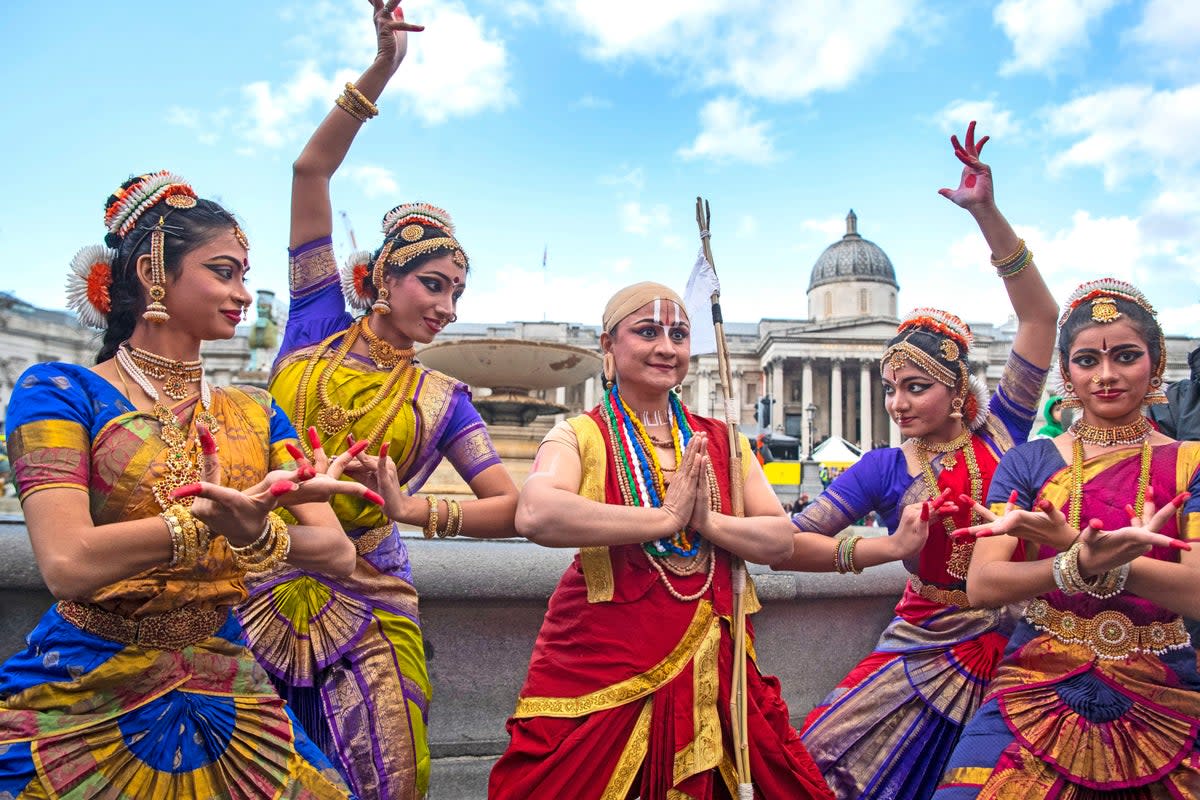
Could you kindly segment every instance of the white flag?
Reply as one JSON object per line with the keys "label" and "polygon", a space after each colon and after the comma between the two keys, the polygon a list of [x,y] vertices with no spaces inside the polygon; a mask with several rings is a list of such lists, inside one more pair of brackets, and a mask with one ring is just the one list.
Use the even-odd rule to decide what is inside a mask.
{"label": "white flag", "polygon": [[720,291],[718,278],[713,267],[706,258],[702,246],[687,284],[684,297],[687,312],[691,325],[691,355],[696,356],[717,352],[715,332],[712,322],[712,295]]}

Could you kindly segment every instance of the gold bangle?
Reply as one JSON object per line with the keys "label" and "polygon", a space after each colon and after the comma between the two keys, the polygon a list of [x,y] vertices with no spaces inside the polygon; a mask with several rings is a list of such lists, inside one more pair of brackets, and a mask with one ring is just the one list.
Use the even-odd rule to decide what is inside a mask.
{"label": "gold bangle", "polygon": [[461,530],[461,522],[462,518],[461,505],[455,500],[451,499],[447,501],[448,510],[447,515],[447,520],[445,529],[439,533],[439,537],[444,538],[453,538],[457,536]]}
{"label": "gold bangle", "polygon": [[1018,239],[1018,244],[1016,249],[1008,255],[999,259],[991,258],[990,260],[992,265],[997,268],[1001,268],[1009,266],[1017,261],[1026,248],[1026,243],[1024,239]]}
{"label": "gold bangle", "polygon": [[276,512],[269,512],[267,520],[268,533],[266,542],[258,552],[251,554],[232,552],[235,565],[249,573],[260,573],[268,571],[283,561],[290,552],[290,537],[285,520]]}
{"label": "gold bangle", "polygon": [[339,95],[335,101],[336,105],[347,113],[361,122],[366,122],[370,117],[365,114],[356,108],[344,95]]}
{"label": "gold bangle", "polygon": [[438,501],[436,497],[431,495],[426,497],[428,505],[428,519],[426,524],[423,529],[423,534],[426,539],[430,539],[434,538],[437,532],[437,526],[439,518]]}
{"label": "gold bangle", "polygon": [[[207,542],[206,531],[183,504],[173,504],[161,515],[167,521],[172,534],[173,550],[171,566],[193,567]],[[178,528],[177,535],[174,528]]]}
{"label": "gold bangle", "polygon": [[349,100],[354,103],[365,113],[370,117],[378,116],[379,110],[377,105],[371,101],[351,82],[347,82],[344,87],[345,93]]}

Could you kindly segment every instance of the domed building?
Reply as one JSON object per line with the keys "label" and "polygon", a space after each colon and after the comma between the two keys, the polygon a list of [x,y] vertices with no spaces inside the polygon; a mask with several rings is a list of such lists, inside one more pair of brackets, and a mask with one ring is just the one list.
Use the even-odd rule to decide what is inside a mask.
{"label": "domed building", "polygon": [[827,247],[813,266],[808,291],[808,318],[815,321],[824,321],[841,318],[869,316],[896,317],[898,285],[892,263],[883,249],[857,233],[857,215],[851,209],[846,218],[846,233],[843,238]]}

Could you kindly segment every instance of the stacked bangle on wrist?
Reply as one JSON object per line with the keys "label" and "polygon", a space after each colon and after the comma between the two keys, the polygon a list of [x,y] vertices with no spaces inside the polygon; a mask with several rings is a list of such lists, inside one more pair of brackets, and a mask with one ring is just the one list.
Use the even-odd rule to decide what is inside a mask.
{"label": "stacked bangle on wrist", "polygon": [[1100,574],[1090,579],[1084,578],[1079,569],[1079,555],[1083,544],[1077,541],[1065,551],[1055,556],[1052,567],[1056,585],[1064,594],[1075,594],[1084,593],[1099,599],[1108,599],[1123,591],[1131,568],[1130,564],[1126,563]]}
{"label": "stacked bangle on wrist", "polygon": [[286,521],[278,514],[273,511],[268,514],[262,534],[252,544],[240,547],[230,545],[235,565],[250,574],[266,572],[286,560],[290,552],[291,541]]}
{"label": "stacked bangle on wrist", "polygon": [[998,276],[1002,278],[1010,278],[1020,273],[1032,263],[1033,255],[1023,239],[1019,239],[1017,249],[1009,255],[1000,259],[991,259],[991,264],[996,270]]}
{"label": "stacked bangle on wrist", "polygon": [[353,83],[347,82],[343,93],[336,98],[335,103],[346,112],[360,121],[364,122],[378,115],[379,111],[377,106],[364,95]]}
{"label": "stacked bangle on wrist", "polygon": [[452,499],[447,501],[448,512],[446,526],[444,530],[437,533],[440,538],[452,538],[458,536],[462,529],[462,521],[463,517],[461,507],[457,500]]}
{"label": "stacked bangle on wrist", "polygon": [[168,566],[192,567],[197,561],[208,544],[207,528],[192,516],[189,509],[181,504],[174,504],[159,515],[166,524],[171,538],[172,554]]}
{"label": "stacked bangle on wrist", "polygon": [[844,574],[850,572],[858,574],[863,570],[855,568],[854,559],[854,551],[858,542],[863,537],[856,535],[852,535],[837,540],[834,555],[834,569],[839,573]]}

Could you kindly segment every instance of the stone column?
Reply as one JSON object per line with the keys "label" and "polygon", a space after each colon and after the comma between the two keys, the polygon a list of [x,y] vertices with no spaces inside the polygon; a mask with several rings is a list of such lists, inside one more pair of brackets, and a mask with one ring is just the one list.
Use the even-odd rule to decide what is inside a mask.
{"label": "stone column", "polygon": [[594,376],[585,380],[584,395],[584,411],[589,410],[595,406],[597,402],[597,380]]}
{"label": "stone column", "polygon": [[[730,388],[733,411],[736,423],[740,425],[742,420],[743,397],[744,385],[742,372],[739,370],[731,370],[731,386]],[[723,419],[723,410],[721,415]]]}
{"label": "stone column", "polygon": [[832,437],[843,437],[843,419],[844,399],[842,387],[842,359],[836,358],[831,360],[830,397],[830,433]]}
{"label": "stone column", "polygon": [[810,427],[808,423],[808,407],[813,403],[813,362],[811,358],[804,358],[802,366],[802,385],[801,400],[803,420],[801,428],[801,460],[805,459],[811,451],[813,445]]}
{"label": "stone column", "polygon": [[902,439],[900,430],[894,419],[889,416],[889,420],[888,424],[889,430],[889,446],[896,447],[902,443]]}
{"label": "stone column", "polygon": [[771,380],[772,384],[771,396],[774,401],[771,410],[772,419],[769,431],[774,432],[777,426],[782,429],[784,416],[783,412],[785,401],[784,362],[782,358],[777,358],[771,362]]}
{"label": "stone column", "polygon": [[713,412],[710,400],[710,374],[707,369],[703,370],[698,369],[696,375],[696,406],[699,410],[699,416],[713,416]]}
{"label": "stone column", "polygon": [[871,371],[873,364],[870,360],[860,361],[860,402],[859,415],[861,420],[859,445],[864,451],[870,449],[873,444],[873,405],[872,376]]}

